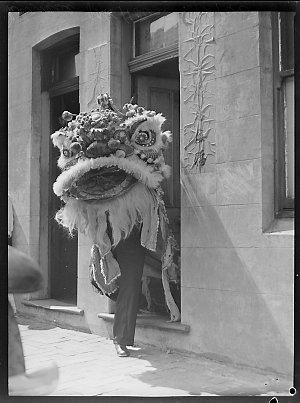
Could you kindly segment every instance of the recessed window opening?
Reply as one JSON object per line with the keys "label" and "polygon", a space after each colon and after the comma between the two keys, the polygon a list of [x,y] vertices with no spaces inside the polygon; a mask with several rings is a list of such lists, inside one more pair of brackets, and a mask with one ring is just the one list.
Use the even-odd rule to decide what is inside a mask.
{"label": "recessed window opening", "polygon": [[279,218],[282,217],[292,217],[294,208],[294,117],[295,113],[294,108],[294,20],[295,12],[282,12],[273,14],[273,37],[274,79],[274,100],[275,144],[275,216]]}

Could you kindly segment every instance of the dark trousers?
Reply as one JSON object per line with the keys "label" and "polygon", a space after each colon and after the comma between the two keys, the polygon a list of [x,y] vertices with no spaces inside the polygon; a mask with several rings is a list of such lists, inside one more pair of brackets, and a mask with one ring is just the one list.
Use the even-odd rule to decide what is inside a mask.
{"label": "dark trousers", "polygon": [[113,254],[120,266],[121,275],[119,278],[119,288],[116,302],[115,313],[113,328],[113,337],[115,342],[125,345],[130,346],[134,344],[134,338],[137,314],[139,307],[139,302],[141,287],[141,280],[143,271],[145,256],[145,248],[140,245],[140,230],[135,226],[133,230],[127,239],[123,240],[113,249]]}

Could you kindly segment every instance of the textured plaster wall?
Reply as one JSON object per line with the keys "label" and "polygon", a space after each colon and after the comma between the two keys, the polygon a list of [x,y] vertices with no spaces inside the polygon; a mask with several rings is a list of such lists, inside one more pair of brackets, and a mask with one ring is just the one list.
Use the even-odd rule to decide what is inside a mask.
{"label": "textured plaster wall", "polygon": [[181,130],[182,236],[182,322],[191,325],[191,332],[186,342],[186,348],[214,358],[292,374],[293,362],[293,236],[282,233],[270,233],[263,231],[272,224],[273,190],[273,157],[271,37],[270,13],[247,12],[211,13],[186,12],[180,14]]}

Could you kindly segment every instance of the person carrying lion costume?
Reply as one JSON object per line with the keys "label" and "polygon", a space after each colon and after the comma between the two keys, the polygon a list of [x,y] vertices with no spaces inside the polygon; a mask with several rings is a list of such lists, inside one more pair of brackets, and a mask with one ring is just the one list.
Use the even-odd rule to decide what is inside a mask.
{"label": "person carrying lion costume", "polygon": [[162,280],[166,303],[172,321],[180,321],[180,313],[170,290],[170,282],[179,282],[178,266],[174,261],[175,239],[170,229],[163,198],[161,182],[170,176],[170,167],[165,164],[163,151],[171,140],[170,131],[162,132],[161,127],[165,120],[161,113],[147,110],[137,105],[125,104],[122,112],[116,109],[108,94],[101,94],[97,99],[98,107],[90,112],[85,112],[75,115],[65,110],[61,117],[65,122],[65,126],[51,135],[53,144],[61,150],[58,165],[62,171],[53,186],[54,193],[66,203],[56,214],[56,220],[72,234],[75,229],[89,236],[92,243],[91,251],[90,274],[91,283],[101,293],[116,299],[116,305],[113,329],[113,339],[119,356],[129,356],[129,351],[126,346],[133,345],[143,270],[146,250],[156,251],[159,230],[163,241],[161,261],[162,265]]}

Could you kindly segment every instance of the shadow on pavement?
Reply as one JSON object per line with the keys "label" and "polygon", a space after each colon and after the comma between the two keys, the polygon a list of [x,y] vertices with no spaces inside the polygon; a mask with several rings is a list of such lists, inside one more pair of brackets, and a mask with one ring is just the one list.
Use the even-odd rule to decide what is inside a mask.
{"label": "shadow on pavement", "polygon": [[[231,367],[202,358],[195,357],[183,354],[173,353],[169,350],[165,351],[158,350],[154,350],[152,346],[138,344],[139,349],[131,349],[131,358],[138,358],[149,362],[149,369],[137,374],[131,374],[135,379],[148,384],[157,389],[165,388],[174,389],[174,395],[180,395],[203,396],[217,395],[220,396],[246,396],[245,402],[253,402],[253,396],[271,396],[282,395],[289,396],[289,385],[287,379],[271,374],[265,375],[254,371]],[[230,401],[230,398],[224,401]]]}
{"label": "shadow on pavement", "polygon": [[17,316],[17,320],[18,324],[24,326],[28,326],[28,329],[33,330],[49,330],[57,327],[57,325],[53,325],[49,323],[43,322],[39,319],[35,322],[33,318],[29,318],[22,316]]}

